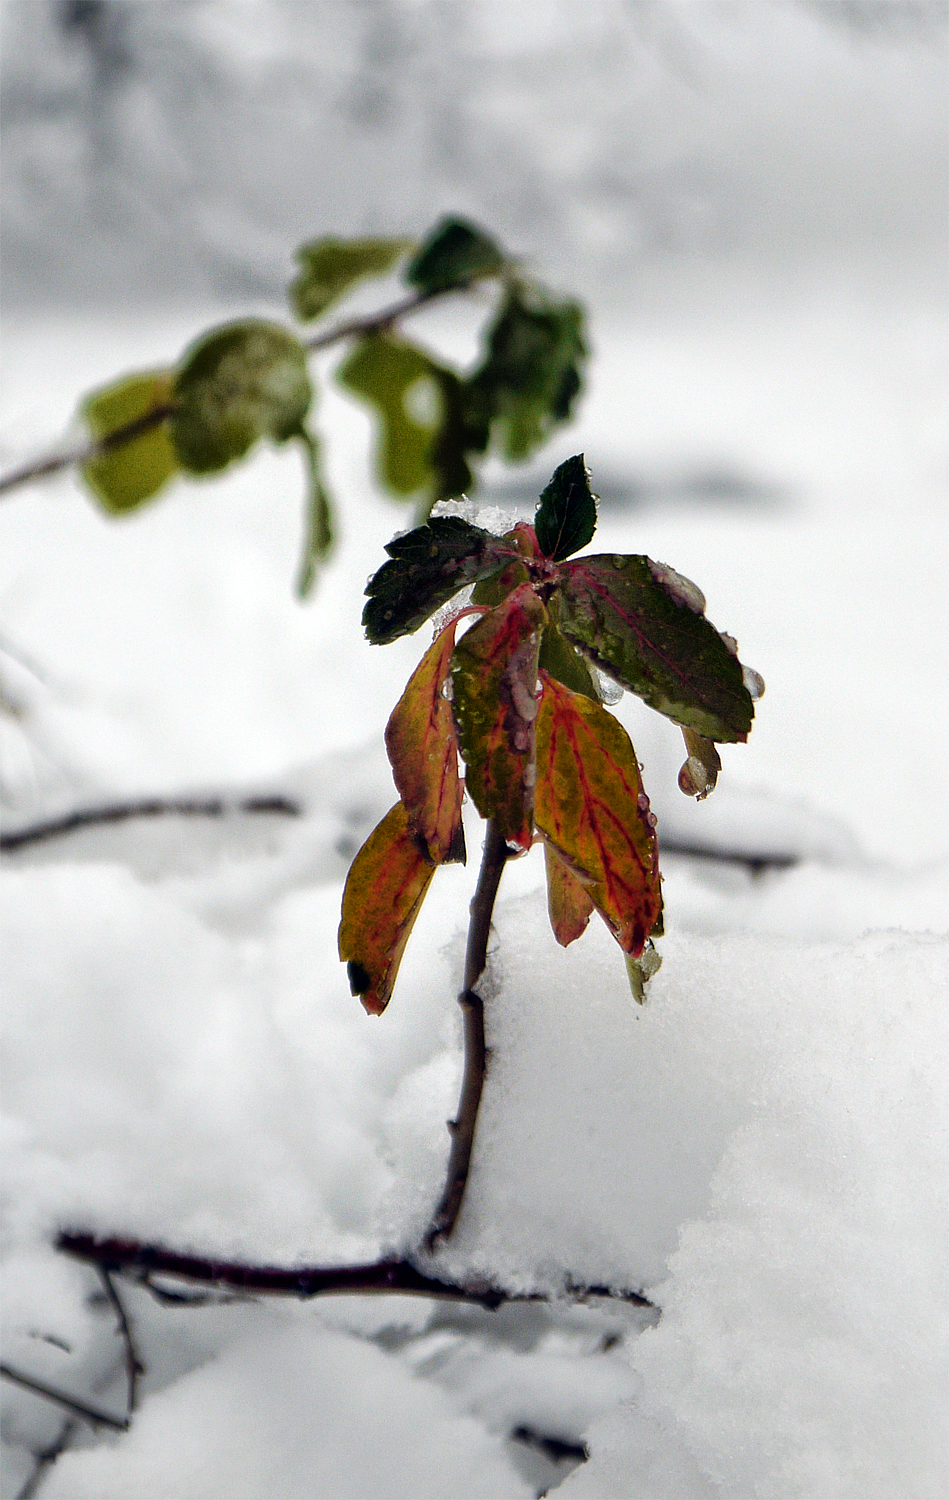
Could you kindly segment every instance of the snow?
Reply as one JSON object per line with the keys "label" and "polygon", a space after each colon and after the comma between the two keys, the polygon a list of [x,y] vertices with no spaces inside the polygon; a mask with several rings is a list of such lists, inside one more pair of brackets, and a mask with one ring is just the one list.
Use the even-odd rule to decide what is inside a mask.
{"label": "snow", "polygon": [[[582,449],[603,502],[595,550],[644,553],[692,578],[767,686],[748,745],[723,747],[719,787],[700,805],[677,791],[682,735],[626,696],[614,708],[633,736],[662,840],[793,861],[764,871],[671,851],[663,857],[666,934],[645,1009],[632,1003],[620,954],[599,919],[565,952],[548,931],[539,850],[505,869],[485,985],[491,1060],[464,1212],[439,1268],[522,1290],[562,1291],[567,1278],[647,1293],[662,1316],[614,1299],[477,1308],[395,1296],[166,1307],[119,1281],[146,1370],[128,1433],[76,1426],[36,1493],[65,1500],[333,1500],[346,1496],[524,1497],[558,1485],[566,1500],[937,1500],[946,1493],[946,994],[949,971],[949,828],[943,791],[948,708],[944,295],[924,193],[933,159],[934,57],[922,43],[849,42],[791,6],[693,9],[707,93],[641,59],[632,117],[663,101],[641,159],[639,212],[689,161],[717,164],[722,219],[670,253],[639,258],[610,296],[602,281],[630,224],[589,165],[593,146],[612,153],[630,120],[604,87],[583,130],[571,112],[552,141],[537,126],[551,79],[503,95],[531,41],[519,12],[474,8],[467,41],[488,68],[484,99],[460,98],[458,119],[487,121],[470,150],[470,193],[519,230],[539,271],[552,258],[593,293],[593,379],[579,421],[522,474],[489,470],[482,525],[529,506],[557,462]],[[302,532],[302,477],[296,455],[265,453],[216,482],[176,489],[134,518],[107,521],[69,476],[7,498],[0,509],[0,642],[9,711],[0,716],[5,829],[131,796],[224,796],[227,814],[130,820],[49,839],[6,857],[0,875],[3,940],[4,1360],[118,1414],[126,1403],[122,1346],[95,1276],[50,1248],[61,1227],[137,1236],[182,1250],[280,1264],[348,1264],[415,1243],[440,1191],[461,1069],[458,987],[474,868],[438,871],[383,1018],[365,1016],[335,955],[341,889],[350,857],[395,799],[381,731],[429,633],[380,649],[365,644],[358,624],[364,583],[409,515],[373,491],[367,418],[333,391],[322,363],[321,420],[341,542],[307,606],[291,591]],[[120,371],[173,359],[198,329],[234,311],[208,267],[236,254],[247,223],[245,140],[228,201],[221,168],[183,288],[202,306],[72,310],[57,248],[37,261],[30,304],[29,173],[13,168],[17,307],[6,319],[0,445],[4,466],[45,448],[69,423],[77,395]],[[289,35],[320,39],[322,22],[257,4],[190,7],[184,41],[259,99]],[[54,1405],[4,1381],[3,1500],[17,1498],[66,1418]],[[617,34],[607,4],[579,23],[553,5],[546,56],[561,82],[573,45]],[[277,316],[267,276],[300,237],[266,200],[251,247],[266,247],[253,310]],[[84,241],[83,286],[108,276],[122,221]],[[531,215],[514,190],[542,166],[563,219]],[[471,319],[431,309],[420,326],[461,353],[470,348]],[[521,133],[533,149],[495,180],[486,158]],[[415,141],[462,55],[401,127]],[[145,42],[160,51],[177,22],[142,7]],[[298,814],[240,810],[253,795],[282,796]],[[131,291],[161,281],[143,241]],[[436,47],[429,6],[399,22]],[[602,80],[629,60],[621,51],[583,64]],[[212,176],[229,152],[205,140],[202,169]],[[396,128],[365,190],[390,173]],[[673,191],[652,230],[686,209]],[[169,101],[138,93],[145,123]],[[140,177],[143,202],[158,191],[154,162]],[[577,258],[602,235],[597,274]],[[64,187],[73,223],[92,210]],[[369,127],[352,160],[373,157]],[[482,836],[467,808],[468,851]],[[169,219],[159,249],[185,232]],[[791,212],[798,188],[814,219]]]}

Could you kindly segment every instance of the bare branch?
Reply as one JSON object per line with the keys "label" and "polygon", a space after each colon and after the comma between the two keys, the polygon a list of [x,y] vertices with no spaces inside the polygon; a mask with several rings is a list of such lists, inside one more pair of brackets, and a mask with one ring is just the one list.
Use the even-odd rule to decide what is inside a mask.
{"label": "bare branch", "polygon": [[450,1281],[423,1273],[411,1259],[394,1257],[360,1265],[288,1268],[223,1261],[179,1253],[160,1246],[117,1237],[100,1238],[84,1233],[65,1231],[57,1236],[56,1247],[77,1259],[134,1279],[154,1293],[166,1299],[167,1294],[152,1283],[155,1275],[167,1276],[215,1289],[228,1289],[242,1293],[295,1296],[304,1299],[330,1294],[364,1294],[387,1293],[424,1296],[479,1305],[492,1310],[508,1302],[553,1302],[561,1297],[580,1302],[595,1298],[618,1300],[642,1307],[656,1306],[639,1292],[600,1284],[586,1284],[567,1279],[561,1294],[544,1291],[514,1293],[478,1277],[466,1281]]}

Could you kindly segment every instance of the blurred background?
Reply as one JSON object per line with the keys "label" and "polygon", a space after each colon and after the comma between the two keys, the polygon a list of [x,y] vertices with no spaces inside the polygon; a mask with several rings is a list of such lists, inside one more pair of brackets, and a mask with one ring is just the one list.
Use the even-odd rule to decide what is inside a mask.
{"label": "blurred background", "polygon": [[[489,464],[484,493],[490,503],[530,506],[556,462],[584,450],[603,500],[600,544],[666,559],[702,582],[712,619],[739,635],[744,655],[771,685],[750,750],[734,757],[736,784],[761,781],[838,818],[854,818],[868,846],[890,855],[894,841],[873,804],[852,789],[887,785],[902,800],[905,855],[943,852],[948,832],[918,788],[939,785],[945,750],[931,686],[948,668],[932,629],[949,583],[946,567],[946,5],[940,0],[374,0],[4,0],[2,22],[4,364],[0,405],[0,461],[6,467],[56,445],[85,391],[127,369],[168,361],[214,319],[252,311],[283,317],[294,247],[319,234],[423,234],[445,211],[471,215],[556,289],[588,303],[592,362],[578,417],[522,471]],[[341,518],[340,549],[308,607],[291,596],[300,525],[300,478],[295,454],[265,454],[208,485],[173,485],[158,504],[118,524],[98,514],[71,475],[8,499],[1,510],[0,607],[15,710],[4,786],[21,809],[101,793],[263,775],[377,734],[417,641],[375,652],[358,643],[362,584],[407,513],[371,494],[371,436],[364,415],[321,380],[319,420]],[[464,358],[473,323],[434,314],[408,330]],[[357,666],[339,665],[342,640],[354,640]]]}

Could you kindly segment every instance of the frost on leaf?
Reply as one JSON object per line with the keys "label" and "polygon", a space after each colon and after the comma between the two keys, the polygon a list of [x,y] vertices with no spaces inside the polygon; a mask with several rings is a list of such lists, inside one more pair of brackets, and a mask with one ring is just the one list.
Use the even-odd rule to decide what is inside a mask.
{"label": "frost on leaf", "polygon": [[502,539],[455,516],[437,517],[385,545],[390,558],[371,578],[365,590],[368,600],[361,617],[368,639],[375,644],[386,644],[413,632],[465,586],[496,570],[508,550]]}
{"label": "frost on leaf", "polygon": [[535,793],[535,820],[539,832],[581,884],[625,953],[640,955],[662,912],[655,822],[642,786],[637,758],[626,731],[613,716],[589,698],[572,692],[544,673],[536,733],[538,775]]}
{"label": "frost on leaf", "polygon": [[451,706],[443,693],[454,643],[457,617],[440,633],[413,674],[389,720],[384,736],[394,778],[407,814],[408,827],[431,863],[464,862],[465,852],[462,818],[462,786],[458,766],[458,749]]}
{"label": "frost on leaf", "polygon": [[400,802],[394,806],[362,846],[351,867],[344,888],[338,942],[340,959],[346,962],[351,988],[369,1014],[381,1014],[391,997],[402,955],[435,869],[421,852],[410,830],[404,805]]}
{"label": "frost on leaf", "polygon": [[517,588],[499,607],[483,617],[458,641],[451,659],[452,704],[462,755],[467,767],[466,787],[481,816],[494,819],[505,841],[523,850],[530,848],[533,824],[533,800],[536,771],[534,746],[537,705],[536,691],[540,634],[546,619],[546,610],[529,584]]}
{"label": "frost on leaf", "polygon": [[673,584],[669,568],[656,577],[656,566],[643,556],[597,555],[562,564],[556,612],[560,629],[593,663],[657,711],[707,739],[722,742],[746,740],[754,713],[753,701],[743,681],[742,668],[716,630],[699,610],[700,592],[676,575]]}

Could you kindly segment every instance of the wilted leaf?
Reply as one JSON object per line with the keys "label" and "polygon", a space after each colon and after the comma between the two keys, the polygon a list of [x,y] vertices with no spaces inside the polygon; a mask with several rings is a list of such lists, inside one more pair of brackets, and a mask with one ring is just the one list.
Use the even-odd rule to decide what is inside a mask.
{"label": "wilted leaf", "polygon": [[331,550],[333,541],[332,518],[332,500],[323,478],[318,439],[302,428],[299,434],[307,465],[306,533],[297,590],[300,597],[305,599],[312,590],[318,564],[325,559]]}
{"label": "wilted leaf", "polygon": [[462,786],[458,766],[458,748],[451,708],[443,692],[452,653],[457,619],[443,629],[418,665],[390,718],[384,735],[396,785],[407,813],[408,825],[432,863],[465,862],[462,816]]}
{"label": "wilted leaf", "polygon": [[535,518],[535,532],[543,555],[555,561],[561,561],[587,545],[594,535],[597,519],[596,500],[590,488],[589,477],[581,454],[567,460],[558,467],[541,495]]}
{"label": "wilted leaf", "polygon": [[496,242],[477,226],[461,218],[447,217],[438,223],[404,271],[406,283],[428,294],[468,285],[473,280],[497,274],[505,268],[505,257]]}
{"label": "wilted leaf", "polygon": [[634,750],[623,726],[599,704],[567,689],[545,674],[536,730],[537,774],[535,817],[537,828],[583,886],[625,953],[640,954],[661,910],[657,841]]}
{"label": "wilted leaf", "polygon": [[695,596],[685,596],[684,579],[670,585],[671,570],[663,570],[644,556],[596,556],[562,564],[556,614],[561,631],[595,664],[659,712],[708,739],[723,742],[746,740],[753,717],[753,702],[742,680],[742,667],[709,621],[697,610]]}
{"label": "wilted leaf", "polygon": [[559,302],[536,286],[512,285],[487,336],[485,357],[465,385],[464,399],[466,418],[472,429],[489,429],[492,441],[508,460],[524,459],[546,440],[555,426],[567,419],[581,386],[581,370],[587,353],[584,338],[584,313],[580,304],[572,301]]}
{"label": "wilted leaf", "polygon": [[330,236],[302,244],[294,254],[301,270],[290,285],[288,294],[292,309],[298,320],[307,321],[317,318],[353,286],[364,278],[384,274],[411,246],[412,242],[406,239],[378,238],[342,240]]}
{"label": "wilted leaf", "polygon": [[548,900],[548,911],[551,927],[557,942],[562,946],[566,947],[582,935],[595,908],[585,888],[559,856],[548,842],[544,842]]}
{"label": "wilted leaf", "polygon": [[347,965],[351,989],[370,1014],[381,1014],[391,997],[402,955],[435,868],[422,854],[409,829],[404,805],[400,802],[393,807],[359,851],[351,867],[344,887],[338,943],[340,957]]}
{"label": "wilted leaf", "polygon": [[464,586],[497,569],[506,549],[502,539],[457,517],[437,517],[386,544],[390,559],[371,578],[365,590],[369,600],[363,610],[362,621],[368,639],[375,644],[386,644],[414,631]]}
{"label": "wilted leaf", "polygon": [[360,341],[336,373],[340,384],[375,407],[380,424],[377,454],[379,481],[398,494],[411,495],[433,485],[436,476],[433,461],[433,443],[442,419],[441,388],[446,372],[422,350],[391,334],[374,334]]}
{"label": "wilted leaf", "polygon": [[533,823],[534,723],[537,712],[536,684],[540,635],[547,613],[530,585],[522,585],[497,608],[477,621],[456,645],[451,662],[452,703],[462,754],[467,768],[466,787],[481,816],[494,819],[505,841],[522,849],[530,848]]}
{"label": "wilted leaf", "polygon": [[[113,515],[133,510],[150,498],[179,470],[177,458],[166,424],[163,420],[130,441],[100,455],[81,466],[82,476],[103,507]],[[92,393],[83,401],[80,411],[94,439],[101,440],[156,411],[170,409],[174,399],[173,380],[171,372],[160,370],[131,375]]]}
{"label": "wilted leaf", "polygon": [[182,466],[196,474],[215,472],[244,455],[258,439],[265,437],[279,444],[298,434],[313,398],[304,347],[292,333],[278,325],[258,320],[243,320],[218,329],[203,337],[188,351],[175,383],[177,409],[171,424],[172,439]]}

